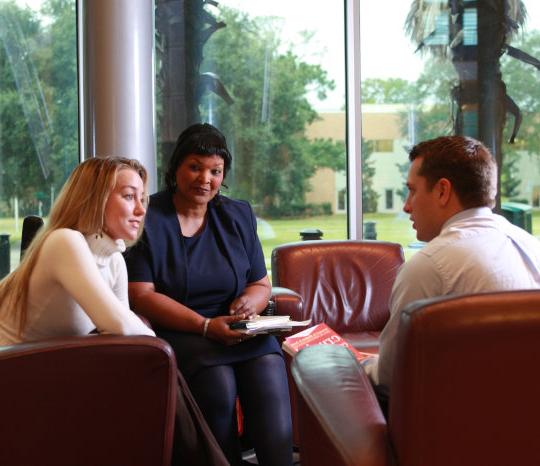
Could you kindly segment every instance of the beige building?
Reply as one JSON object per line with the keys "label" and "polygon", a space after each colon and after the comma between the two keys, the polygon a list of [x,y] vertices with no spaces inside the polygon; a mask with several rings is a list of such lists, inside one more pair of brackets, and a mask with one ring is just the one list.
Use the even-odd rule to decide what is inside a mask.
{"label": "beige building", "polygon": [[[401,210],[402,202],[397,193],[402,185],[403,181],[397,165],[407,161],[406,140],[403,136],[401,120],[407,116],[406,106],[390,105],[363,105],[362,110],[362,131],[364,140],[373,141],[374,152],[370,159],[376,171],[373,187],[378,194],[378,212],[393,212]],[[318,170],[310,181],[312,190],[306,194],[306,202],[318,204],[327,202],[331,204],[333,212],[344,212],[346,208],[345,200],[346,184],[346,178],[345,173],[337,173],[330,169],[324,168]],[[321,113],[320,118],[307,128],[306,134],[309,139],[319,138],[345,141],[346,127],[345,112]]]}
{"label": "beige building", "polygon": [[[374,104],[362,105],[362,137],[373,144],[373,152],[369,159],[375,170],[373,186],[378,195],[377,212],[401,212],[404,203],[397,192],[403,188],[404,176],[400,171],[398,165],[408,163],[408,150],[415,139],[414,130],[414,115],[408,110],[406,105]],[[333,213],[345,211],[346,173],[336,173],[330,169],[325,168],[317,171],[310,181],[312,189],[306,196],[306,202],[318,204],[327,202],[331,204]],[[534,207],[540,207],[540,167],[538,155],[522,151],[517,167],[516,178],[521,180],[518,197]],[[346,122],[344,112],[320,113],[320,119],[312,124],[306,131],[308,138],[330,138],[334,140],[345,140]]]}
{"label": "beige building", "polygon": [[[306,193],[306,203],[318,204],[329,203],[333,213],[344,212],[346,211],[345,195],[346,191],[346,174],[343,172],[336,172],[329,168],[322,168],[317,170],[313,177],[309,180],[312,190]],[[345,135],[346,121],[344,112],[318,114],[320,119],[311,124],[306,131],[307,139],[331,139],[336,141],[345,140]]]}

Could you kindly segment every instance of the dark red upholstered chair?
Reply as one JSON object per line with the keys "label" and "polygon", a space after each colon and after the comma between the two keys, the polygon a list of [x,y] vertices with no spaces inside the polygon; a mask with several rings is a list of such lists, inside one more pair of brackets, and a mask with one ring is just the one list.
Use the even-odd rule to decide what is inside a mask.
{"label": "dark red upholstered chair", "polygon": [[383,416],[369,380],[355,359],[344,348],[335,346],[320,346],[303,349],[293,360],[292,371],[299,395],[300,444],[302,455],[302,466],[391,466],[451,466],[474,465],[505,466],[510,465],[531,466],[540,464],[540,443],[538,439],[538,420],[540,416],[540,377],[537,370],[540,359],[540,290],[484,294],[420,301],[409,306],[402,316],[398,333],[398,351],[392,383],[388,422]]}
{"label": "dark red upholstered chair", "polygon": [[398,269],[404,261],[403,251],[400,244],[380,241],[344,240],[346,241],[314,240],[286,244],[276,247],[272,253],[272,286],[289,288],[301,296],[303,304],[300,314],[292,316],[297,320],[312,319],[312,324],[324,322],[347,339],[358,349],[377,351],[379,334],[389,318],[388,300]]}
{"label": "dark red upholstered chair", "polygon": [[[272,253],[272,282],[274,286],[285,287],[301,295],[303,304],[298,313],[291,315],[296,320],[312,319],[312,325],[323,322],[339,333],[359,350],[376,353],[378,349],[378,337],[389,317],[388,303],[392,287],[398,270],[404,261],[402,246],[392,242],[349,240],[340,241],[324,240],[313,240],[287,244],[276,247]],[[296,402],[291,377],[289,377],[295,441],[298,442],[298,431],[296,425]]]}
{"label": "dark red upholstered chair", "polygon": [[172,350],[166,342],[153,337],[89,335],[21,344],[0,348],[0,464],[8,466],[120,466],[169,466],[171,459],[177,390],[176,363]]}

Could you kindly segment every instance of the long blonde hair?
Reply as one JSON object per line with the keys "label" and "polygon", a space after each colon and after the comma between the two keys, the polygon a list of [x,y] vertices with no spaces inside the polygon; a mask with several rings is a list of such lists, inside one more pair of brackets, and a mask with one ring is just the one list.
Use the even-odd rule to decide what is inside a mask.
{"label": "long blonde hair", "polygon": [[84,235],[101,234],[104,228],[104,217],[105,207],[110,194],[114,188],[118,172],[123,169],[131,169],[138,173],[143,181],[145,192],[147,184],[147,172],[143,165],[136,160],[122,157],[107,157],[103,158],[91,158],[78,165],[69,177],[51,209],[48,221],[40,230],[25,253],[18,267],[0,282],[0,300],[4,313],[18,318],[18,332],[20,336],[26,323],[27,313],[27,302],[30,277],[37,261],[42,245],[50,234],[54,231],[61,228],[70,228],[80,232]]}

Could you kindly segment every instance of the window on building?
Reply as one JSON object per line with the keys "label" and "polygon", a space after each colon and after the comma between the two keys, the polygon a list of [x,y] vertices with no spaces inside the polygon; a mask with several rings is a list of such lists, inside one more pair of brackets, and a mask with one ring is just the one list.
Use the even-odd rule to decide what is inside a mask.
{"label": "window on building", "polygon": [[394,207],[394,193],[393,189],[386,189],[385,192],[385,208],[388,210],[392,210]]}
{"label": "window on building", "polygon": [[344,188],[338,191],[338,211],[342,211],[342,212],[346,211],[346,200],[347,198],[346,193],[346,189]]}
{"label": "window on building", "polygon": [[378,140],[374,140],[374,152],[386,152],[390,153],[393,152],[394,148],[394,141],[390,139],[382,139]]}

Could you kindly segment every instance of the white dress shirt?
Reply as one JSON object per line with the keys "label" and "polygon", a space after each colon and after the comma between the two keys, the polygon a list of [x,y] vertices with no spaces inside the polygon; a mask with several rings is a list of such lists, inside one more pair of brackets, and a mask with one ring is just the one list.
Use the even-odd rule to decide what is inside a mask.
{"label": "white dress shirt", "polygon": [[388,393],[392,375],[398,326],[401,312],[406,305],[416,300],[438,296],[467,294],[496,291],[540,288],[540,241],[522,229],[508,222],[504,217],[495,214],[487,207],[469,209],[458,213],[445,223],[439,235],[428,243],[401,267],[392,290],[390,301],[390,319],[381,333],[379,357],[371,359],[363,367],[382,392]]}

